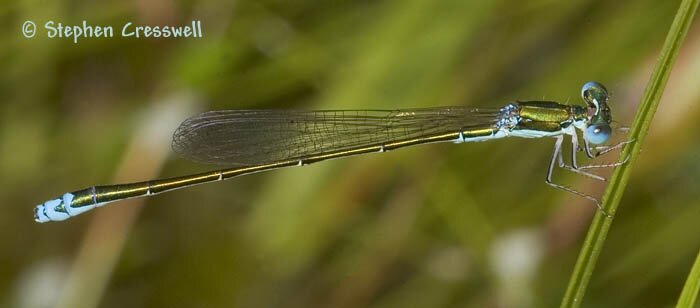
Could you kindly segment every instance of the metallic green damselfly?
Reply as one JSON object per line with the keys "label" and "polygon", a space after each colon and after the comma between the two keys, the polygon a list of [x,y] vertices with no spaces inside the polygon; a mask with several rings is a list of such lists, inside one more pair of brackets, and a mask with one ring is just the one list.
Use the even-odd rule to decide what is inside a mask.
{"label": "metallic green damselfly", "polygon": [[[147,196],[200,184],[219,181],[242,175],[285,167],[306,165],[329,159],[367,153],[382,152],[413,145],[438,142],[452,142],[456,143],[482,141],[510,137],[534,138],[551,137],[556,139],[553,153],[544,181],[551,186],[573,193],[590,200],[606,215],[597,198],[563,185],[552,182],[552,171],[557,166],[599,180],[605,179],[586,170],[591,168],[614,167],[625,163],[626,159],[611,164],[579,166],[575,158],[579,148],[578,132],[582,132],[583,148],[588,157],[593,158],[630,142],[626,141],[612,146],[600,146],[608,141],[612,133],[612,118],[608,104],[609,95],[604,86],[595,82],[587,82],[581,92],[585,106],[563,104],[551,101],[516,101],[497,109],[479,109],[464,107],[445,107],[398,110],[339,110],[309,111],[281,110],[231,110],[207,112],[185,120],[174,133],[173,149],[185,158],[204,163],[229,164],[231,168],[172,178],[125,184],[98,186],[68,193],[37,206],[34,211],[36,222],[61,221],[114,201]],[[569,165],[564,162],[562,150],[565,135],[571,136],[572,152]]]}

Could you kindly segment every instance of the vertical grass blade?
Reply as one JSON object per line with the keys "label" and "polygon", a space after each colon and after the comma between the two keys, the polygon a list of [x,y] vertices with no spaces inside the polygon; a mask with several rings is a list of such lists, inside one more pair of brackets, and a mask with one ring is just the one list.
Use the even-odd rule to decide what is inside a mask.
{"label": "vertical grass blade", "polygon": [[[632,168],[635,164],[664,89],[679,50],[695,15],[700,0],[683,0],[674,19],[647,87],[628,136],[636,142],[625,147],[622,152],[622,157],[629,155],[629,162],[615,170],[603,196],[603,207],[611,216],[615,214],[630,176]],[[560,307],[579,307],[582,300],[613,220],[598,212],[595,217],[589,229]]]}
{"label": "vertical grass blade", "polygon": [[680,308],[683,307],[694,307],[697,296],[700,289],[700,251],[694,263],[684,286],[680,296],[676,307]]}

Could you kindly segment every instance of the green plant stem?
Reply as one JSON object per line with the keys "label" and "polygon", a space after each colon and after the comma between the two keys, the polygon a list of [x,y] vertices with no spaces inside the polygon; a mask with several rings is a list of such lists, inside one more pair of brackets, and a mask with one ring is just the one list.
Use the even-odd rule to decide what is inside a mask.
{"label": "green plant stem", "polygon": [[680,296],[676,307],[680,308],[683,307],[694,307],[695,302],[700,288],[700,252],[699,252],[689,274]]}
{"label": "green plant stem", "polygon": [[[677,55],[693,19],[700,0],[683,0],[680,5],[664,44],[655,68],[647,86],[641,103],[628,136],[635,141],[624,148],[621,154],[623,158],[629,156],[628,162],[615,170],[603,196],[603,208],[614,217],[633,168],[636,161],[661,97]],[[560,307],[579,307],[582,300],[613,220],[607,217],[599,211],[596,215],[589,229]]]}

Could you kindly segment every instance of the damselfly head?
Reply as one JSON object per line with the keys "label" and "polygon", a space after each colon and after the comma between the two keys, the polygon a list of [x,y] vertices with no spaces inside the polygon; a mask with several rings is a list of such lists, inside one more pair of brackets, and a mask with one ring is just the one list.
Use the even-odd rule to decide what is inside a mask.
{"label": "damselfly head", "polygon": [[607,103],[609,98],[607,89],[601,84],[594,81],[589,81],[582,88],[582,97],[588,106],[588,119],[585,131],[584,132],[584,138],[588,141],[594,144],[601,144],[607,142],[611,134],[612,130],[610,126],[612,119],[610,109]]}
{"label": "damselfly head", "polygon": [[589,81],[583,85],[581,94],[585,101],[589,102],[594,99],[601,102],[603,101],[607,102],[609,96],[607,90],[604,85],[595,81]]}
{"label": "damselfly head", "polygon": [[589,117],[602,116],[609,124],[610,116],[610,112],[609,108],[607,104],[609,97],[607,89],[601,84],[597,82],[593,81],[588,81],[582,88],[581,94],[583,99],[587,104],[589,109]]}

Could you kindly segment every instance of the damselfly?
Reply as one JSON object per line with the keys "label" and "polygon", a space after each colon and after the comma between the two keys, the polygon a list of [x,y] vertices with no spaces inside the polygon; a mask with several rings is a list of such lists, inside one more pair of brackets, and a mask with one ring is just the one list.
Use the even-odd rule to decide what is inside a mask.
{"label": "damselfly", "polygon": [[[176,130],[173,137],[173,149],[183,157],[205,163],[228,164],[230,168],[191,175],[143,182],[92,187],[68,193],[37,206],[34,211],[36,222],[61,221],[114,201],[146,196],[200,184],[219,181],[242,175],[285,167],[306,165],[329,159],[374,152],[383,152],[413,145],[438,142],[452,142],[456,143],[482,141],[510,137],[537,138],[553,136],[556,140],[553,154],[546,173],[545,182],[552,186],[578,195],[593,201],[606,216],[597,198],[552,181],[552,171],[557,166],[599,180],[606,179],[584,170],[593,168],[614,167],[625,163],[626,159],[612,164],[578,166],[575,155],[579,150],[578,130],[582,133],[585,153],[592,158],[623,146],[627,141],[611,146],[595,146],[606,143],[611,135],[611,114],[608,105],[608,93],[604,86],[595,82],[588,82],[583,86],[581,94],[587,106],[570,105],[549,101],[516,101],[497,109],[477,109],[465,107],[447,107],[395,110],[296,111],[292,110],[231,110],[206,112],[186,120]],[[562,150],[565,135],[571,136],[572,151],[570,166],[564,162]]]}

